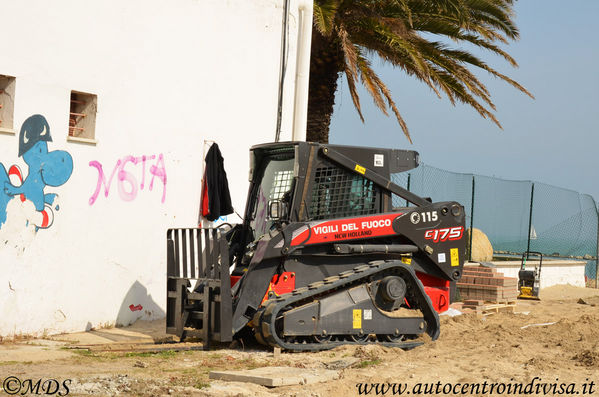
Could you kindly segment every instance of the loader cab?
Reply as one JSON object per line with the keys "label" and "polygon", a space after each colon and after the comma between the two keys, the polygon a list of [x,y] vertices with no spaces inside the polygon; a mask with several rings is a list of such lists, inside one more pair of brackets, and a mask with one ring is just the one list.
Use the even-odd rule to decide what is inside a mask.
{"label": "loader cab", "polygon": [[393,210],[391,192],[380,184],[366,177],[363,172],[355,172],[355,166],[343,165],[322,154],[324,150],[334,151],[354,161],[385,180],[389,179],[392,173],[404,172],[418,166],[418,153],[413,151],[333,145],[305,142],[283,142],[257,145],[250,149],[250,186],[244,219],[246,230],[251,230],[252,235],[250,241],[255,240],[280,225],[284,225],[291,222],[306,222],[376,214]]}

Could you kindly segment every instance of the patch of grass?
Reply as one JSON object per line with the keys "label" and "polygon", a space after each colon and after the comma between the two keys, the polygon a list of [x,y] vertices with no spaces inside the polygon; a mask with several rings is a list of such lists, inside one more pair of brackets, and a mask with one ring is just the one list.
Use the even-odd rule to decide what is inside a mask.
{"label": "patch of grass", "polygon": [[75,345],[81,343],[79,342],[81,341],[72,339],[64,338],[66,337],[64,336],[68,334],[57,334],[58,335],[53,335],[52,338],[53,341],[58,342],[64,343],[70,345]]}
{"label": "patch of grass", "polygon": [[155,352],[157,351],[139,352],[129,352],[124,354],[123,357],[147,357],[168,358],[172,358],[176,356],[177,352],[173,350],[163,350],[165,351],[161,351]]}
{"label": "patch of grass", "polygon": [[369,360],[364,360],[360,362],[355,366],[358,368],[365,368],[367,367],[379,365],[382,361],[379,359],[373,359]]}
{"label": "patch of grass", "polygon": [[19,361],[0,361],[0,366],[17,365],[29,365],[34,363],[31,361],[23,361],[25,362]]}
{"label": "patch of grass", "polygon": [[202,375],[207,376],[212,370],[221,369],[220,367],[207,366],[203,365],[199,367],[199,371]]}
{"label": "patch of grass", "polygon": [[99,361],[105,361],[118,359],[123,357],[120,353],[110,352],[94,351],[87,349],[76,349],[65,347],[60,348],[66,350],[82,358],[86,358],[93,359]]}
{"label": "patch of grass", "polygon": [[194,388],[199,389],[208,388],[210,385],[210,383],[201,381],[197,381],[193,386]]}
{"label": "patch of grass", "polygon": [[182,370],[178,370],[184,375],[193,375],[197,374],[198,370],[195,368],[186,368]]}
{"label": "patch of grass", "polygon": [[16,334],[9,336],[11,337],[0,337],[0,344],[11,344],[19,342],[22,342],[30,340],[35,339],[35,336],[32,334],[26,334],[18,333],[20,334]]}
{"label": "patch of grass", "polygon": [[166,373],[178,373],[180,370],[180,368],[163,368],[159,371]]}
{"label": "patch of grass", "polygon": [[104,322],[106,323],[101,323],[98,327],[101,329],[110,329],[115,328],[115,323],[109,322]]}
{"label": "patch of grass", "polygon": [[237,368],[252,369],[257,368],[263,366],[258,363],[252,358],[247,358],[245,359],[238,360],[231,366]]}
{"label": "patch of grass", "polygon": [[111,357],[110,353],[95,351],[84,349],[66,349],[72,352],[76,356],[78,356],[73,359],[78,363],[89,363],[90,360],[94,362],[106,362],[112,359],[118,357]]}
{"label": "patch of grass", "polygon": [[195,376],[190,377],[188,376],[173,376],[169,378],[169,385],[178,386],[188,387],[190,386],[199,389],[205,388],[211,385],[207,382],[207,378],[203,377],[199,378]]}
{"label": "patch of grass", "polygon": [[86,349],[72,349],[65,347],[60,348],[63,349],[73,353],[80,356],[87,357],[95,358],[99,358],[95,353],[90,350]]}
{"label": "patch of grass", "polygon": [[277,366],[285,366],[289,367],[293,366],[294,363],[289,360],[285,360],[281,361],[277,361]]}

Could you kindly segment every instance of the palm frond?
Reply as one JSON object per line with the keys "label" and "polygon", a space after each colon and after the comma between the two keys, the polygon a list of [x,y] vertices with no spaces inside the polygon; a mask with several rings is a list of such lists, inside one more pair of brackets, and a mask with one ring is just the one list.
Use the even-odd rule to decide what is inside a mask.
{"label": "palm frond", "polygon": [[[519,39],[519,31],[514,22],[514,0],[315,0],[314,26],[323,35],[331,38],[330,42],[337,45],[344,58],[339,71],[345,73],[353,103],[364,122],[356,85],[359,79],[373,99],[376,106],[385,114],[391,109],[407,138],[411,141],[408,129],[387,87],[372,68],[370,58],[375,56],[423,82],[440,98],[442,92],[453,105],[459,102],[473,107],[482,117],[490,120],[501,128],[501,125],[492,112],[496,109],[490,93],[482,82],[472,71],[472,67],[484,70],[533,98],[532,94],[516,81],[499,72],[461,46],[466,44],[481,48],[501,57],[513,67],[517,67],[517,61],[497,44]],[[443,37],[455,44],[451,46],[441,41],[430,40],[430,34]]]}
{"label": "palm frond", "polygon": [[356,83],[358,71],[358,56],[355,45],[349,40],[347,31],[340,26],[338,34],[341,42],[341,46],[345,57],[345,61],[344,70],[348,84],[349,89],[352,100],[362,122],[364,122],[364,118],[362,112],[358,93],[357,92]]}
{"label": "palm frond", "polygon": [[336,14],[339,3],[339,0],[319,0],[314,2],[313,11],[313,22],[318,31],[325,36],[329,35],[333,32]]}

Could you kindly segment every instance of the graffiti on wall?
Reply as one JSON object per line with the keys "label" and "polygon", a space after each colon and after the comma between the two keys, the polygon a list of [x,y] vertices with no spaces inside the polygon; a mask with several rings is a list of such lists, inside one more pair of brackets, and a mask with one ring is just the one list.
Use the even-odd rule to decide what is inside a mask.
{"label": "graffiti on wall", "polygon": [[[146,179],[150,179],[148,189],[152,192],[156,178],[162,185],[162,195],[161,202],[164,203],[166,198],[166,191],[167,179],[163,153],[156,155],[147,156],[145,155],[136,157],[131,155],[118,159],[108,179],[101,163],[97,161],[93,161],[89,162],[89,166],[95,168],[98,172],[98,177],[95,190],[89,200],[89,206],[95,203],[103,188],[105,197],[108,197],[116,174],[116,182],[118,194],[121,199],[125,201],[134,201],[140,191],[145,189],[146,183]],[[140,179],[139,183],[134,173],[130,171],[136,170]],[[124,168],[131,164],[128,169]]]}
{"label": "graffiti on wall", "polygon": [[58,195],[54,193],[46,193],[46,187],[57,187],[67,183],[73,171],[73,161],[71,156],[68,152],[60,150],[48,151],[48,142],[52,142],[49,124],[43,115],[34,115],[26,119],[22,125],[19,136],[18,156],[22,158],[27,167],[25,176],[18,165],[12,165],[8,169],[0,162],[0,230],[13,213],[19,212],[24,223],[24,227],[35,226],[35,230],[48,228],[52,225],[55,211],[59,210]]}

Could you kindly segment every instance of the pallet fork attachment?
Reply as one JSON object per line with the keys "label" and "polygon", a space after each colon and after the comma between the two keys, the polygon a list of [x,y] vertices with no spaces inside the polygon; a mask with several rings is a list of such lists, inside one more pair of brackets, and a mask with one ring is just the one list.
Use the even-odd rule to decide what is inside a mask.
{"label": "pallet fork attachment", "polygon": [[[222,228],[186,228],[184,229],[169,229],[167,233],[167,316],[166,321],[167,333],[176,335],[181,339],[197,336],[205,342],[204,349],[209,349],[210,341],[223,342],[232,342],[232,307],[229,268],[228,246]],[[191,291],[191,280],[196,281]],[[186,329],[190,325],[193,329]]]}

